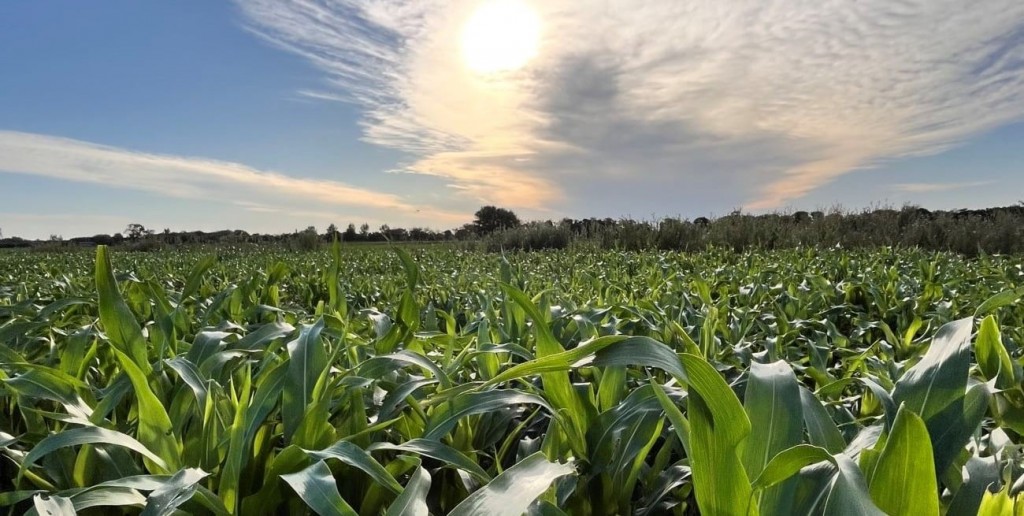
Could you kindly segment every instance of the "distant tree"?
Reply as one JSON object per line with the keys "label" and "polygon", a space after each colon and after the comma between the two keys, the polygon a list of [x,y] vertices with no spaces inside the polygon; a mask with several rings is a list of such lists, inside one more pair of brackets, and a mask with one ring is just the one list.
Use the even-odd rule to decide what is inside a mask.
{"label": "distant tree", "polygon": [[98,245],[110,245],[114,243],[114,239],[112,236],[104,234],[97,234],[92,237],[93,242]]}
{"label": "distant tree", "polygon": [[319,234],[314,226],[309,226],[301,232],[296,232],[294,239],[295,245],[301,250],[314,250],[319,246],[320,242]]}
{"label": "distant tree", "polygon": [[454,237],[461,240],[466,239],[473,237],[477,235],[478,230],[477,226],[472,223],[465,224],[454,232]]}
{"label": "distant tree", "polygon": [[340,239],[342,235],[338,230],[337,226],[332,223],[328,227],[323,237],[328,241],[332,241],[336,239]]}
{"label": "distant tree", "polygon": [[404,241],[408,240],[408,231],[403,228],[389,228],[386,233],[388,239],[392,241]]}
{"label": "distant tree", "polygon": [[409,232],[409,238],[414,241],[425,241],[431,239],[431,234],[426,230],[422,228],[414,227]]}
{"label": "distant tree", "polygon": [[153,235],[154,231],[146,228],[142,224],[132,223],[127,226],[125,232],[125,237],[132,241],[135,241],[143,237]]}
{"label": "distant tree", "polygon": [[360,227],[360,233],[364,238],[368,235],[370,227],[369,224],[364,222]]}
{"label": "distant tree", "polygon": [[349,223],[343,235],[343,241],[355,241],[357,238],[357,233],[355,225],[353,223]]}
{"label": "distant tree", "polygon": [[475,213],[475,219],[473,223],[481,234],[487,234],[499,230],[517,227],[520,225],[520,220],[513,211],[493,206],[484,206]]}

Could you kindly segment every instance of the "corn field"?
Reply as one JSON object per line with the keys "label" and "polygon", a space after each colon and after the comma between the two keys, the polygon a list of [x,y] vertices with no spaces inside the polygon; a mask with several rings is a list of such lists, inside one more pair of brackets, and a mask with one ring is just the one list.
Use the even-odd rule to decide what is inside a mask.
{"label": "corn field", "polygon": [[57,514],[586,515],[590,514],[825,515],[1024,515],[1024,305],[1024,271],[1019,257],[985,256],[968,260],[953,254],[883,248],[870,251],[825,250],[668,252],[561,251],[500,255],[449,248],[343,248],[336,244],[329,250],[305,253],[223,247],[146,253],[84,252],[49,254],[10,252],[0,254],[0,508],[12,514]]}

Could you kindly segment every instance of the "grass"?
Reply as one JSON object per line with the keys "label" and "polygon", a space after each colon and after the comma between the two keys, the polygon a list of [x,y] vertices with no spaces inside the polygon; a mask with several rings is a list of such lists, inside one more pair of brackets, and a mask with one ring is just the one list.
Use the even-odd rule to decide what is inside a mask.
{"label": "grass", "polygon": [[366,514],[994,514],[1015,504],[1024,418],[1020,343],[1024,342],[1023,274],[1017,257],[986,256],[968,260],[954,254],[896,249],[672,252],[583,249],[491,255],[454,247],[347,247],[301,253],[269,248],[178,249],[172,252],[0,253],[0,505],[15,513],[267,514],[271,513]]}

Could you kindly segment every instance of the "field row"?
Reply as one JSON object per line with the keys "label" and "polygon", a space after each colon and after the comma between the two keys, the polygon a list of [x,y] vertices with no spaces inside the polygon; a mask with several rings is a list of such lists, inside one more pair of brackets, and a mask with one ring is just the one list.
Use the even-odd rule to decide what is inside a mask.
{"label": "field row", "polygon": [[1023,273],[1020,258],[983,256],[976,259],[910,250],[653,253],[563,251],[500,255],[446,248],[335,248],[303,254],[227,247],[158,253],[0,253],[0,504],[15,512],[63,513],[222,514],[315,513],[322,514],[1024,514],[1024,450]]}

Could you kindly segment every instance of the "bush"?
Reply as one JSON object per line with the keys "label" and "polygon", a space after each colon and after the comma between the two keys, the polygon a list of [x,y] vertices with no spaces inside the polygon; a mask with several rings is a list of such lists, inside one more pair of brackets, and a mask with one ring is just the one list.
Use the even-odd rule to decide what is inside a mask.
{"label": "bush", "polygon": [[496,232],[484,238],[483,245],[486,250],[493,252],[505,250],[524,250],[528,251],[535,250],[560,249],[568,247],[572,239],[570,233],[567,229],[542,222],[537,222],[526,225]]}

